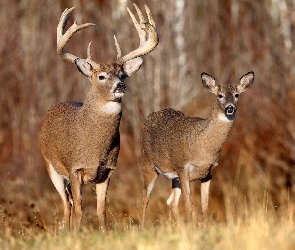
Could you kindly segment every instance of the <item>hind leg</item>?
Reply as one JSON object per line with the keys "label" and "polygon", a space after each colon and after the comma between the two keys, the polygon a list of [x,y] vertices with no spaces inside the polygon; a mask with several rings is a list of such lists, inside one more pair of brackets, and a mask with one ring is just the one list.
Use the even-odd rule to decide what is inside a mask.
{"label": "hind leg", "polygon": [[167,201],[167,203],[169,206],[172,213],[173,217],[176,222],[179,222],[180,220],[178,207],[179,199],[181,195],[181,188],[178,176],[177,178],[172,179],[172,191]]}
{"label": "hind leg", "polygon": [[75,172],[70,174],[69,178],[71,186],[71,190],[73,199],[73,205],[71,219],[72,223],[71,224],[71,229],[76,230],[80,229],[83,214],[82,201],[82,184],[83,184],[82,180],[81,171],[77,171]]}
{"label": "hind leg", "polygon": [[155,182],[158,177],[159,174],[152,168],[151,164],[145,164],[143,168],[144,187],[143,195],[143,199],[142,208],[143,206],[142,215],[141,226],[144,227],[146,212],[147,207],[149,200],[150,195],[153,189]]}
{"label": "hind leg", "polygon": [[49,161],[46,161],[47,168],[48,172],[53,184],[60,195],[62,200],[64,216],[64,224],[65,228],[69,230],[70,229],[70,225],[71,209],[72,204],[71,204],[69,195],[67,193],[65,182],[65,178],[61,175],[58,174]]}

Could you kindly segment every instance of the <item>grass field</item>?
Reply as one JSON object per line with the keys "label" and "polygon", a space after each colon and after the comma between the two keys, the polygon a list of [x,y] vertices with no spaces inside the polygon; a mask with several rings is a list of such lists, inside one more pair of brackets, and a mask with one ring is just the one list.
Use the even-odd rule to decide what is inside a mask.
{"label": "grass field", "polygon": [[[2,181],[2,190],[10,189],[10,197],[2,198],[0,210],[1,217],[0,224],[0,249],[295,249],[295,226],[294,221],[295,206],[289,199],[289,192],[282,192],[279,197],[285,201],[278,206],[274,205],[268,193],[261,188],[260,192],[251,185],[247,196],[239,194],[237,187],[212,182],[211,199],[209,203],[210,211],[207,218],[199,218],[191,222],[176,226],[170,219],[169,210],[165,202],[169,194],[170,182],[162,177],[156,184],[147,213],[147,224],[145,229],[139,229],[139,225],[141,206],[141,180],[134,180],[132,186],[124,184],[121,173],[125,173],[125,181],[130,184],[133,176],[139,174],[133,169],[128,170],[120,169],[113,177],[108,194],[107,211],[108,230],[104,233],[99,229],[95,213],[95,193],[93,185],[86,185],[83,190],[84,214],[81,232],[69,234],[61,231],[62,217],[62,210],[59,197],[49,180],[40,182],[33,177],[31,181],[19,179],[6,179]],[[198,185],[197,183],[192,183],[192,196],[196,211],[200,211]],[[213,198],[220,187],[222,198],[217,200]],[[181,199],[180,208],[183,212],[183,203]]]}
{"label": "grass field", "polygon": [[[123,52],[127,53],[138,47],[138,36],[125,7],[129,7],[134,12],[133,1],[117,0],[63,0],[57,1],[41,0],[0,0],[0,9],[0,168],[0,249],[216,249],[295,249],[295,121],[294,117],[295,97],[295,73],[294,62],[295,34],[294,24],[295,8],[294,1],[246,0],[176,1],[135,0],[141,10],[145,2],[152,10],[160,37],[160,42],[155,51],[146,56],[140,71],[126,81],[127,90],[123,103],[123,114],[120,125],[121,137],[121,147],[116,171],[112,176],[107,197],[107,221],[110,229],[106,232],[100,232],[96,215],[96,205],[94,185],[86,185],[83,189],[83,207],[84,211],[81,232],[73,234],[62,233],[62,210],[60,198],[49,178],[40,152],[39,131],[46,112],[52,105],[66,101],[84,101],[90,86],[87,80],[71,65],[60,58],[56,52],[56,27],[61,14],[66,7],[77,6],[70,21],[96,23],[94,27],[79,32],[66,47],[69,52],[84,58],[88,42],[93,41],[93,57],[99,62],[113,62],[116,56],[113,35],[117,36]],[[177,227],[169,218],[169,210],[166,203],[172,183],[161,176],[156,184],[149,204],[145,229],[138,229],[141,210],[142,188],[140,131],[148,113],[172,106],[190,116],[208,117],[213,105],[213,96],[202,87],[200,75],[204,71],[214,76],[219,84],[236,83],[241,76],[250,71],[256,72],[253,87],[240,98],[238,114],[229,136],[221,152],[218,167],[214,170],[210,193],[208,218],[195,220]],[[200,184],[194,181],[191,185],[191,194],[197,216],[200,210]],[[181,198],[180,210],[183,215],[183,202]]]}
{"label": "grass field", "polygon": [[219,223],[213,220],[195,224],[192,223],[181,226],[177,226],[163,220],[157,225],[153,225],[143,230],[139,229],[137,225],[132,224],[125,221],[113,226],[109,231],[104,233],[98,230],[87,228],[83,228],[81,232],[72,234],[46,232],[35,229],[19,231],[19,235],[11,235],[10,230],[2,220],[1,227],[1,236],[0,241],[1,249],[294,249],[295,245],[295,230],[293,218],[293,210],[281,217],[276,216],[260,209],[254,213],[244,217],[236,216],[232,222],[224,223]]}

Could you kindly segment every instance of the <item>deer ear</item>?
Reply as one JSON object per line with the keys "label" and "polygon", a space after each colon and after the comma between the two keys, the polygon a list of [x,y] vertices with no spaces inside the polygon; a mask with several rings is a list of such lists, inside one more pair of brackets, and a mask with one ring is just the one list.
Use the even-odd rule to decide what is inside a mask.
{"label": "deer ear", "polygon": [[240,93],[241,93],[248,89],[252,84],[254,80],[254,72],[250,71],[252,72],[249,72],[241,77],[239,83],[237,87],[239,92]]}
{"label": "deer ear", "polygon": [[91,65],[92,64],[90,64],[85,60],[80,58],[76,58],[78,59],[75,59],[75,63],[79,71],[89,79],[91,78],[91,74],[93,69]]}
{"label": "deer ear", "polygon": [[201,76],[203,86],[208,89],[211,93],[217,94],[218,88],[216,84],[215,79],[210,75],[206,73],[202,73]]}
{"label": "deer ear", "polygon": [[123,66],[125,73],[129,76],[133,75],[136,71],[138,71],[143,61],[144,60],[140,57],[138,57],[133,59],[126,61],[128,62],[125,62]]}

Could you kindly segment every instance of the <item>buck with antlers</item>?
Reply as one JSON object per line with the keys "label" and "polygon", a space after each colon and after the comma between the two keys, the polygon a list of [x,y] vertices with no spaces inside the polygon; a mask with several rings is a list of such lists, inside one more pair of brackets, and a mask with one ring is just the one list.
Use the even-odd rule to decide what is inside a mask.
{"label": "buck with antlers", "polygon": [[144,185],[143,204],[142,227],[144,225],[146,210],[150,196],[156,180],[159,174],[163,174],[172,180],[172,192],[166,203],[169,205],[175,220],[179,220],[178,204],[181,193],[183,193],[185,207],[188,218],[191,217],[193,209],[190,199],[190,194],[189,181],[201,180],[201,199],[202,211],[205,213],[208,207],[209,187],[213,169],[217,164],[221,149],[227,137],[234,120],[237,108],[239,95],[251,86],[254,80],[254,73],[250,72],[242,76],[238,84],[234,85],[217,85],[213,77],[205,73],[201,75],[203,86],[216,95],[217,100],[210,115],[207,119],[186,116],[182,113],[171,108],[152,113],[148,117],[142,129],[142,147],[144,163],[143,168]]}
{"label": "buck with antlers", "polygon": [[62,200],[65,225],[71,229],[80,227],[82,216],[82,185],[90,182],[96,184],[97,204],[97,210],[100,226],[105,227],[105,200],[111,174],[115,170],[120,144],[119,126],[121,117],[122,98],[126,90],[124,82],[125,78],[134,74],[140,67],[143,61],[142,56],[152,51],[158,45],[158,37],[154,20],[150,9],[145,5],[145,10],[149,19],[147,23],[139,8],[134,4],[136,10],[139,17],[139,23],[129,9],[128,10],[140,38],[140,47],[122,57],[119,45],[115,36],[115,44],[117,51],[117,62],[108,64],[94,62],[90,50],[91,42],[87,51],[87,59],[81,59],[65,51],[64,47],[75,32],[95,24],[89,23],[79,25],[75,22],[65,33],[65,27],[74,7],[66,10],[62,13],[57,29],[57,52],[64,60],[76,64],[78,70],[90,80],[91,86],[84,103],[74,102],[61,103],[50,108],[42,125],[40,136],[41,150],[44,157],[49,175]]}

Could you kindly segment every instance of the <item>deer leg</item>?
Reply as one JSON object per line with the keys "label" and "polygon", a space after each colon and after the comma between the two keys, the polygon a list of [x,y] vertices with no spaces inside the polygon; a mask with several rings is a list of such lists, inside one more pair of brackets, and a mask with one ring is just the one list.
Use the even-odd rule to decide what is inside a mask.
{"label": "deer leg", "polygon": [[189,179],[187,173],[185,172],[183,172],[179,174],[179,177],[181,185],[184,201],[185,208],[187,216],[188,222],[192,217],[193,207],[191,202],[190,195]]}
{"label": "deer leg", "polygon": [[70,205],[69,223],[69,230],[70,228],[71,223],[72,225],[73,209],[73,203],[74,205],[73,198],[71,188],[71,187],[70,183],[68,179],[64,179],[64,184],[67,196],[68,202]]}
{"label": "deer leg", "polygon": [[64,227],[69,230],[70,228],[71,206],[71,204],[66,192],[65,183],[64,185],[65,178],[61,175],[59,175],[53,167],[51,163],[47,160],[46,159],[46,163],[48,172],[53,184],[61,197],[62,201],[64,217]]}
{"label": "deer leg", "polygon": [[218,165],[218,164],[216,161],[214,164],[210,165],[209,172],[206,177],[200,180],[201,182],[201,205],[203,214],[207,214],[206,213],[208,209],[209,192],[210,184],[212,177],[212,171],[214,167]]}
{"label": "deer leg", "polygon": [[97,208],[97,214],[100,228],[104,229],[105,231],[106,227],[106,197],[109,184],[110,178],[113,172],[116,168],[116,164],[119,152],[119,146],[120,142],[118,138],[117,140],[113,142],[114,146],[109,153],[108,160],[105,166],[100,169],[100,167],[97,171],[97,175],[95,179],[96,188]]}
{"label": "deer leg", "polygon": [[173,217],[175,221],[179,221],[179,212],[178,207],[179,199],[181,195],[181,188],[178,176],[177,178],[172,179],[172,191],[167,201],[167,203],[169,206],[172,213]]}
{"label": "deer leg", "polygon": [[201,201],[202,211],[205,215],[208,209],[209,192],[210,184],[211,180],[209,180],[205,182],[201,182]]}
{"label": "deer leg", "polygon": [[111,173],[110,173],[106,179],[103,182],[99,183],[96,184],[96,188],[97,204],[97,214],[99,222],[100,227],[101,227],[104,229],[106,229],[106,196],[109,184]]}
{"label": "deer leg", "polygon": [[144,185],[143,197],[142,208],[142,213],[141,226],[144,227],[146,212],[147,207],[149,200],[149,198],[159,174],[150,166],[152,165],[145,165],[143,169]]}
{"label": "deer leg", "polygon": [[82,180],[81,175],[79,171],[77,171],[71,175],[70,176],[70,181],[72,194],[73,200],[73,206],[72,213],[73,211],[72,219],[72,223],[71,228],[75,230],[80,228],[81,223],[82,219],[82,212],[83,214],[82,205]]}

